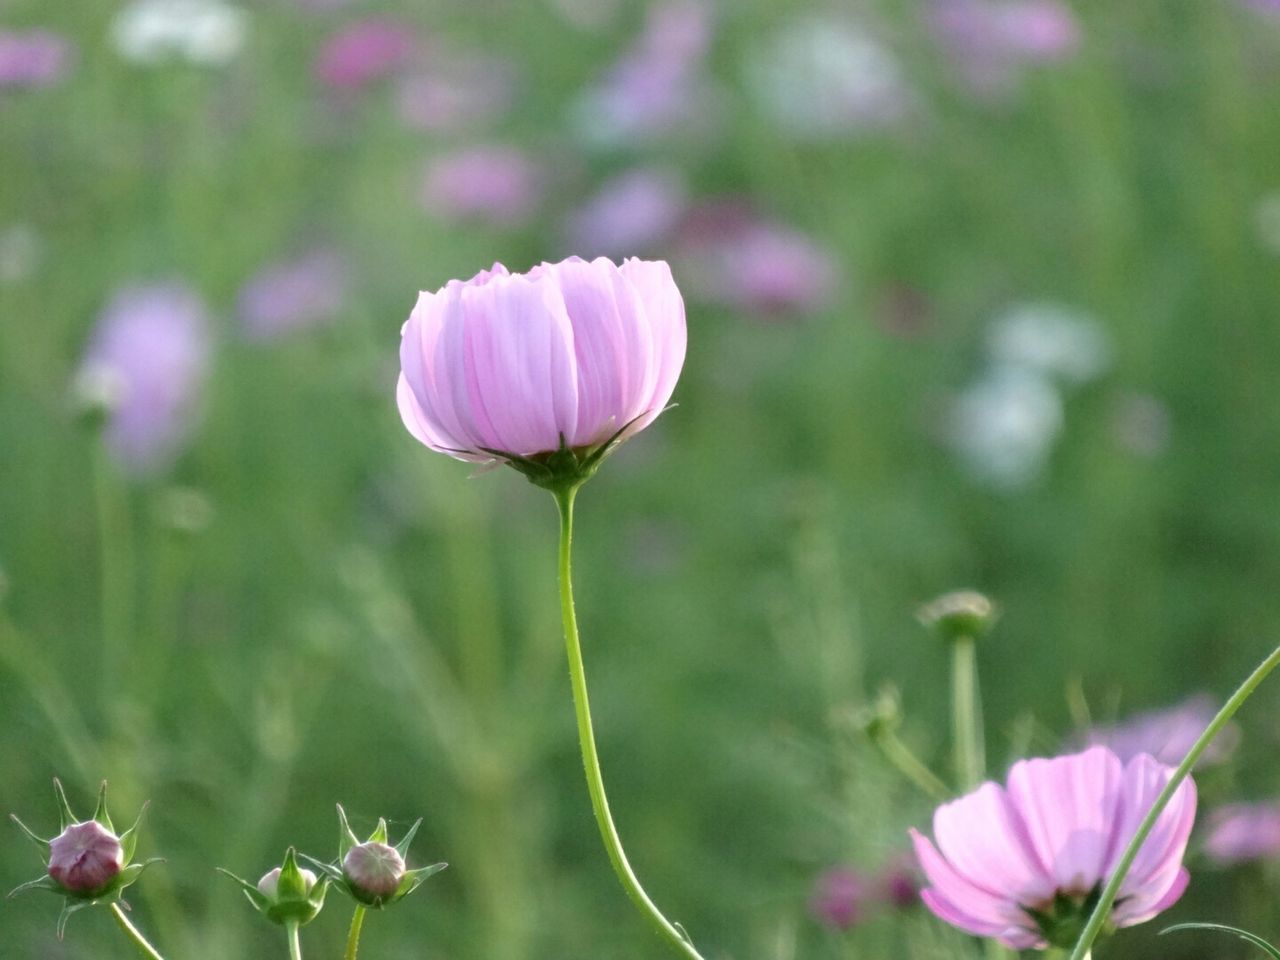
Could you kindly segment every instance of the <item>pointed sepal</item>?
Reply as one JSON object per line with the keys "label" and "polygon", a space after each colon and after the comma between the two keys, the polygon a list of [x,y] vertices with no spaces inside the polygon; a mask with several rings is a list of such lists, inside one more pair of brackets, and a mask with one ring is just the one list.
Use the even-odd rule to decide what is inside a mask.
{"label": "pointed sepal", "polygon": [[68,920],[72,914],[80,910],[93,905],[93,901],[89,901],[67,898],[64,903],[57,921],[57,938],[60,942],[64,937],[65,930]]}
{"label": "pointed sepal", "polygon": [[447,868],[448,864],[443,861],[423,868],[407,871],[395,893],[385,902],[390,903],[397,902],[415,891],[425,880]]}
{"label": "pointed sepal", "polygon": [[61,895],[63,891],[59,884],[47,874],[39,878],[22,884],[8,893],[6,899],[11,899],[24,893],[34,890],[41,890]]}
{"label": "pointed sepal", "polygon": [[351,829],[344,809],[341,804],[336,804],[340,825],[339,848],[339,860],[341,860],[351,848],[359,844],[359,840]]}
{"label": "pointed sepal", "polygon": [[149,808],[150,801],[146,801],[142,806],[135,821],[125,833],[120,836],[120,840],[124,853],[126,864],[131,861],[135,853],[139,832]]}
{"label": "pointed sepal", "polygon": [[65,831],[67,827],[78,822],[77,818],[71,809],[61,781],[56,776],[53,781],[59,811],[60,823],[60,832]]}
{"label": "pointed sepal", "polygon": [[254,908],[265,913],[270,903],[267,897],[254,885],[224,868],[218,866],[217,871],[234,881],[240,886]]}
{"label": "pointed sepal", "polygon": [[408,849],[415,835],[423,821],[420,817],[409,829],[399,843],[395,845],[395,848],[402,858],[407,858]]}
{"label": "pointed sepal", "polygon": [[107,812],[106,799],[107,783],[105,780],[101,782],[95,810],[92,819],[97,822],[109,831],[115,834],[115,829]]}
{"label": "pointed sepal", "polygon": [[46,840],[40,837],[24,824],[22,820],[15,814],[10,814],[10,819],[22,830],[24,834],[36,844],[44,849],[47,856],[50,840]]}

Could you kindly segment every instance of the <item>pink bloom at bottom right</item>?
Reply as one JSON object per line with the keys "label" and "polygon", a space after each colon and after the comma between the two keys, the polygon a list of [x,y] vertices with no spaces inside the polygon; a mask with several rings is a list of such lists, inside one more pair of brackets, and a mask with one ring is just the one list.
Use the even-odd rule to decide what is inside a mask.
{"label": "pink bloom at bottom right", "polygon": [[[1071,948],[1130,840],[1174,770],[1143,753],[1124,763],[1108,748],[1099,746],[1071,755],[1014,763],[1004,787],[992,781],[934,811],[934,842],[911,830],[917,856],[929,883],[920,896],[934,915],[969,933],[995,939],[1013,949]],[[1175,903],[1190,879],[1182,861],[1196,811],[1196,791],[1190,777],[1179,786],[1138,853],[1120,889],[1109,919],[1117,928],[1145,922]]]}

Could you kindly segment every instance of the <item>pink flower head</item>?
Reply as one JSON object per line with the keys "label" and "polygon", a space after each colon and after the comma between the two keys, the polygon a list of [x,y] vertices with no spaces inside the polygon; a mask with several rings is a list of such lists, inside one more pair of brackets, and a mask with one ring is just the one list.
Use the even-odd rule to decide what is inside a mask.
{"label": "pink flower head", "polygon": [[346,267],[341,257],[333,250],[317,249],[296,259],[266,268],[251,279],[241,290],[238,302],[238,312],[246,334],[253,339],[270,339],[328,321],[341,309],[345,289]]}
{"label": "pink flower head", "polygon": [[385,18],[370,18],[349,24],[330,37],[319,53],[315,66],[315,76],[326,85],[339,91],[357,91],[392,74],[410,61],[418,43],[412,29],[398,21]]}
{"label": "pink flower head", "polygon": [[61,80],[71,65],[73,49],[69,42],[59,35],[49,31],[38,30],[14,31],[0,30],[0,90],[8,88],[37,88],[50,86]]}
{"label": "pink flower head", "polygon": [[124,852],[119,838],[99,823],[93,820],[71,824],[49,843],[48,873],[62,887],[74,893],[83,894],[99,890],[120,873],[124,863]]}
{"label": "pink flower head", "polygon": [[500,263],[465,282],[454,280],[435,293],[423,292],[402,331],[397,399],[405,426],[421,443],[459,459],[480,462],[496,459],[497,454],[529,458],[567,448],[578,450],[604,444],[620,431],[638,432],[658,416],[669,401],[685,357],[686,333],[683,301],[666,262],[628,259],[619,266],[604,258],[588,262],[575,257],[555,264],[544,263],[525,274],[510,274]]}
{"label": "pink flower head", "polygon": [[501,226],[519,223],[531,214],[539,199],[541,175],[536,165],[516,148],[481,146],[464,149],[438,157],[428,165],[422,191],[422,204],[428,212],[448,221],[479,220]]}
{"label": "pink flower head", "polygon": [[1207,856],[1218,865],[1223,866],[1260,859],[1269,859],[1280,856],[1280,802],[1230,805],[1214,811],[1209,822],[1209,834],[1203,845]]}
{"label": "pink flower head", "polygon": [[824,872],[817,880],[810,905],[812,915],[825,925],[840,930],[848,930],[864,919],[868,903],[874,898],[874,887],[861,873],[846,867],[837,867]]}
{"label": "pink flower head", "polygon": [[[1086,734],[1087,743],[1106,745],[1125,761],[1145,752],[1165,764],[1177,765],[1181,761],[1218,712],[1214,700],[1205,694],[1199,694],[1171,707],[1139,713],[1115,726],[1095,728]],[[1223,729],[1200,757],[1197,768],[1219,763],[1229,758],[1239,740],[1239,728],[1232,724]]]}
{"label": "pink flower head", "polygon": [[1059,0],[935,0],[926,10],[926,16],[939,41],[974,88],[980,92],[997,94],[1006,92],[1015,85],[1021,66],[1057,62],[1076,53],[1081,41],[1080,27],[1071,9]]}
{"label": "pink flower head", "polygon": [[116,460],[131,473],[146,473],[162,467],[176,454],[194,418],[209,364],[208,322],[204,306],[195,293],[180,283],[123,288],[110,303],[100,320],[76,379],[81,392],[102,390],[107,420],[104,439]]}
{"label": "pink flower head", "polygon": [[[934,842],[912,830],[916,853],[929,883],[921,897],[933,914],[968,933],[993,938],[1012,949],[1071,947],[1089,910],[1088,899],[1107,878],[1174,770],[1143,754],[1125,764],[1108,748],[1094,747],[1082,753],[1015,763],[1004,787],[991,781],[934,811]],[[1119,927],[1147,921],[1179,899],[1190,877],[1181,863],[1195,815],[1196,791],[1189,778],[1176,791],[1143,844],[1120,889],[1109,920]]]}

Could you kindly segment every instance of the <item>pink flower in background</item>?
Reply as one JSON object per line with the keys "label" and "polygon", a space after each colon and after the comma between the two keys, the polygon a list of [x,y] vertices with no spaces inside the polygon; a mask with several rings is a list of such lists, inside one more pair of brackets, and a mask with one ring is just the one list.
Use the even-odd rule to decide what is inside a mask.
{"label": "pink flower in background", "polygon": [[1029,62],[1055,62],[1069,58],[1078,51],[1081,41],[1080,27],[1071,8],[1058,0],[1016,0],[1003,3],[994,10],[993,21],[1001,44],[1008,53]]}
{"label": "pink flower in background", "polygon": [[238,300],[238,314],[246,335],[253,339],[270,339],[331,320],[341,310],[347,279],[346,263],[335,250],[317,249],[295,259],[268,267],[249,280],[241,290]]}
{"label": "pink flower in background", "polygon": [[429,213],[448,221],[475,219],[501,226],[516,224],[531,215],[540,198],[542,175],[540,169],[522,152],[512,147],[476,145],[434,158],[427,167],[421,196],[423,207]]}
{"label": "pink flower in background", "polygon": [[[911,830],[917,856],[930,885],[921,892],[924,903],[938,918],[977,936],[990,937],[1013,949],[1070,948],[1088,911],[1087,898],[1107,878],[1174,770],[1143,754],[1125,764],[1107,748],[1093,747],[1083,753],[1014,763],[1004,788],[992,781],[936,810],[933,821],[935,843]],[[1196,812],[1195,786],[1189,778],[1181,784],[1157,820],[1121,886],[1109,920],[1120,928],[1151,919],[1179,899],[1190,878],[1181,863]]]}
{"label": "pink flower in background", "polygon": [[142,474],[164,467],[176,454],[191,427],[209,366],[210,348],[206,310],[197,295],[183,284],[126,287],[115,296],[101,316],[78,373],[76,386],[81,395],[100,398],[108,416],[104,438],[113,456],[129,473]]}
{"label": "pink flower in background", "polygon": [[847,867],[837,867],[826,871],[818,878],[810,904],[811,914],[824,925],[840,930],[850,929],[866,917],[868,906],[875,896],[874,885],[859,872]]}
{"label": "pink flower in background", "polygon": [[566,232],[572,248],[591,255],[616,256],[650,251],[672,234],[686,209],[688,195],[682,178],[675,171],[647,167],[628,170],[611,179],[567,217]]}
{"label": "pink flower in background", "polygon": [[512,106],[518,81],[517,72],[511,63],[492,57],[475,56],[465,57],[434,54],[429,67],[404,78],[399,85],[397,97],[398,109],[402,121],[408,128],[435,132],[477,127],[500,118]]}
{"label": "pink flower in background", "polygon": [[700,206],[684,222],[679,254],[698,281],[697,294],[711,302],[763,316],[814,313],[830,304],[840,272],[835,257],[809,237],[784,225],[756,218],[744,207],[735,203],[714,202]]}
{"label": "pink flower in background", "polygon": [[562,440],[573,449],[601,445],[626,426],[632,434],[650,424],[668,403],[683,364],[686,342],[684,306],[666,263],[628,259],[620,267],[603,258],[590,262],[572,258],[556,264],[545,263],[524,274],[510,274],[500,263],[465,282],[454,280],[435,293],[423,292],[402,332],[397,400],[404,425],[422,444],[460,459],[481,462],[495,459],[489,451],[527,457],[558,450]]}
{"label": "pink flower in background", "polygon": [[418,43],[414,31],[407,25],[389,18],[370,18],[349,24],[330,37],[319,52],[315,65],[315,75],[324,84],[338,91],[357,91],[396,72],[410,62],[416,52]]}
{"label": "pink flower in background", "polygon": [[[1167,708],[1140,713],[1114,726],[1098,727],[1086,733],[1086,743],[1106,745],[1124,760],[1144,753],[1150,754],[1165,764],[1177,765],[1181,761],[1217,713],[1217,703],[1206,694],[1200,694]],[[1239,728],[1232,723],[1222,730],[1201,756],[1197,766],[1202,767],[1222,762],[1229,758],[1239,741]]]}
{"label": "pink flower in background", "polygon": [[700,0],[672,0],[650,6],[643,33],[598,84],[588,90],[575,107],[576,125],[583,138],[603,146],[613,146],[667,133],[675,127],[702,115],[711,95],[704,71],[712,37],[712,12],[709,4]]}
{"label": "pink flower in background", "polygon": [[1280,802],[1229,805],[1213,812],[1208,822],[1208,836],[1204,843],[1204,852],[1217,865],[1226,866],[1258,859],[1270,859],[1280,856]]}
{"label": "pink flower in background", "polygon": [[939,42],[951,56],[960,72],[978,93],[1006,94],[1017,81],[1019,70],[1026,65],[1057,62],[1067,59],[1078,50],[1081,40],[1079,24],[1070,8],[1058,0],[936,0],[927,8],[926,17]]}
{"label": "pink flower in background", "polygon": [[70,43],[59,35],[47,30],[36,29],[24,31],[0,30],[0,89],[37,88],[52,86],[61,80],[69,70],[74,59],[74,50]]}
{"label": "pink flower in background", "polygon": [[888,903],[897,908],[902,909],[914,906],[921,902],[920,891],[921,886],[918,868],[914,858],[907,852],[886,864],[876,880],[881,895]]}

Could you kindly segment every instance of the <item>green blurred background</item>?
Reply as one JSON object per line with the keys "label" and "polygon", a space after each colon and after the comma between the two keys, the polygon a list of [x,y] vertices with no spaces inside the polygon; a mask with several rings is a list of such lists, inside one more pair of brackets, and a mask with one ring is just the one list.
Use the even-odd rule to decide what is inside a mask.
{"label": "green blurred background", "polygon": [[[133,891],[134,917],[172,959],[283,956],[285,946],[214,867],[257,878],[292,844],[323,859],[336,853],[336,801],[362,832],[386,815],[395,837],[421,815],[415,861],[452,864],[411,899],[366,924],[367,956],[508,959],[661,956],[609,873],[582,784],[554,590],[555,511],[550,498],[507,470],[479,476],[411,440],[393,405],[399,330],[417,294],[501,260],[514,270],[576,252],[664,257],[687,295],[690,350],[674,408],[617,454],[579,500],[578,601],[605,773],[620,829],[649,892],[712,958],[979,957],[980,951],[921,910],[876,903],[847,931],[813,914],[814,883],[833,865],[879,872],[932,809],[857,733],[856,714],[886,682],[901,689],[904,740],[947,777],[947,656],[911,616],[920,602],[955,586],[982,588],[1003,606],[1002,622],[980,649],[992,774],[1020,754],[1054,752],[1087,722],[1108,722],[1203,691],[1221,698],[1280,637],[1280,406],[1273,401],[1280,363],[1280,11],[1266,2],[818,3],[784,0],[657,4],[525,0],[184,3],[3,0],[0,19],[0,806],[46,834],[56,824],[49,779],[58,774],[86,814],[99,779],[109,779],[117,822],[151,799],[142,855],[166,857]],[[80,419],[87,345],[119,290],[159,282],[197,297],[206,335],[179,439],[143,467],[115,454]],[[128,957],[103,910],[77,915],[57,945],[54,898],[33,896],[0,906],[0,955]],[[1168,918],[1230,921],[1280,935],[1266,864],[1226,873],[1204,864],[1193,841],[1191,891]],[[1236,759],[1201,778],[1202,807],[1276,792],[1276,692],[1265,687],[1244,713]],[[1154,938],[1163,918],[1098,949],[1101,957],[1245,957],[1233,941]],[[303,936],[308,957],[339,956],[348,906],[338,896]],[[39,874],[39,856],[13,829],[0,849],[0,882],[14,886]],[[639,169],[667,192],[615,201],[608,225],[591,199]],[[323,266],[288,283],[262,271],[316,251]],[[496,172],[467,149],[499,146]]]}

